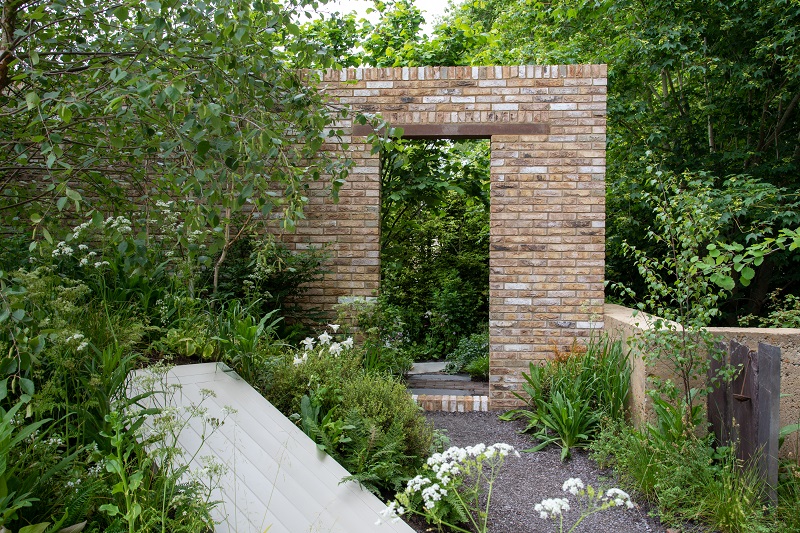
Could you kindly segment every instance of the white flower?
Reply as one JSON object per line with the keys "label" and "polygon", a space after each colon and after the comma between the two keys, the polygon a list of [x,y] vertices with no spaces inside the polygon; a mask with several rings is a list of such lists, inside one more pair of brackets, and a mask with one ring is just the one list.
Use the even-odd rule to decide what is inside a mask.
{"label": "white flower", "polygon": [[344,347],[349,349],[353,347],[353,339],[352,337],[348,337],[347,339],[341,342],[341,345]]}
{"label": "white flower", "polygon": [[340,343],[334,342],[330,345],[330,346],[329,350],[332,355],[337,356],[341,353],[342,349],[342,345]]}
{"label": "white flower", "polygon": [[86,251],[88,250],[88,246],[85,244],[79,244],[78,247],[79,250],[82,251]]}
{"label": "white flower", "polygon": [[56,246],[52,253],[52,257],[57,257],[61,255],[71,256],[74,252],[73,248],[68,245],[63,241],[60,241]]}
{"label": "white flower", "polygon": [[407,484],[406,492],[411,493],[419,491],[423,486],[431,483],[430,479],[417,474],[417,476],[408,481]]}
{"label": "white flower", "polygon": [[328,327],[335,333],[337,332],[340,327],[340,325],[338,324],[328,324]]}
{"label": "white flower", "polygon": [[81,352],[85,350],[88,346],[88,343],[86,342],[82,342],[77,346],[76,351],[77,352]]}
{"label": "white flower", "polygon": [[612,500],[615,506],[620,506],[624,505],[629,509],[634,507],[634,504],[631,502],[630,497],[627,493],[618,488],[611,488],[606,492],[605,497],[606,501]]}
{"label": "white flower", "polygon": [[83,334],[79,333],[76,333],[67,338],[65,342],[69,343],[73,341],[80,341],[84,339],[85,338]]}
{"label": "white flower", "polygon": [[382,523],[382,519],[384,520],[390,520],[393,524],[401,520],[400,516],[405,513],[405,509],[401,506],[395,501],[393,501],[387,504],[386,508],[379,512],[382,518],[377,520],[374,524],[379,525]]}
{"label": "white flower", "polygon": [[293,362],[295,366],[297,366],[303,363],[307,360],[307,353],[303,353],[302,357],[295,356],[293,359]]}
{"label": "white flower", "polygon": [[570,478],[563,483],[562,489],[564,492],[568,492],[575,496],[584,488],[584,484],[580,478]]}
{"label": "white flower", "polygon": [[322,334],[318,336],[319,343],[322,345],[328,344],[331,340],[332,338],[327,332],[323,332]]}
{"label": "white flower", "polygon": [[302,342],[301,340],[301,344],[303,344],[305,348],[305,350],[311,350],[313,347],[315,343],[314,339],[311,337],[306,337]]}
{"label": "white flower", "polygon": [[447,495],[447,490],[442,487],[437,483],[435,483],[427,487],[422,490],[422,496],[425,503],[425,508],[432,509],[435,505],[437,501],[440,501],[442,496]]}
{"label": "white flower", "polygon": [[554,498],[552,499],[546,499],[534,506],[534,510],[540,513],[540,518],[545,519],[560,515],[564,512],[570,510],[570,508],[568,500],[564,498]]}

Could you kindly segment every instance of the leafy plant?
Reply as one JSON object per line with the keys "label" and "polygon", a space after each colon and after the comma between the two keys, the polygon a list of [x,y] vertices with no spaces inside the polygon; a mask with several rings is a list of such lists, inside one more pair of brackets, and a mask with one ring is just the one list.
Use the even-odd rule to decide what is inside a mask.
{"label": "leafy plant", "polygon": [[474,370],[478,377],[485,377],[488,381],[489,334],[487,330],[486,332],[473,334],[460,340],[456,349],[447,355],[447,364],[444,370],[449,373],[455,373],[466,371],[474,363],[482,360],[486,360],[485,371],[485,375],[482,371],[482,367],[478,366]]}
{"label": "leafy plant", "polygon": [[620,341],[613,341],[605,336],[590,341],[585,351],[574,345],[572,351],[540,364],[532,361],[529,365],[529,373],[522,373],[525,382],[521,385],[525,396],[517,394],[518,398],[528,403],[528,408],[513,410],[501,416],[503,420],[522,418],[527,420],[527,426],[523,431],[532,433],[534,437],[541,440],[540,444],[526,451],[538,451],[553,443],[562,446],[562,461],[568,458],[572,447],[585,447],[593,436],[602,417],[620,420],[624,417],[626,403],[630,387],[630,367]]}
{"label": "leafy plant", "polygon": [[544,408],[537,413],[536,424],[539,428],[537,432],[533,433],[533,437],[541,441],[537,446],[523,451],[530,452],[540,451],[554,442],[562,447],[561,458],[562,462],[568,459],[572,448],[586,446],[600,419],[600,414],[592,410],[591,405],[586,403],[573,404],[572,400],[564,396],[561,392],[557,391],[551,395],[550,400],[544,404]]}
{"label": "leafy plant", "polygon": [[407,512],[422,516],[431,524],[440,528],[444,526],[454,531],[467,533],[471,530],[483,533],[487,532],[488,514],[491,504],[494,485],[500,469],[509,454],[519,455],[514,447],[504,443],[498,443],[488,446],[481,444],[462,448],[452,447],[441,453],[434,453],[428,460],[423,472],[407,482],[406,489],[396,495],[396,499],[390,502],[381,514],[385,519],[396,520]]}
{"label": "leafy plant", "polygon": [[264,315],[259,319],[251,314],[258,301],[246,307],[238,300],[233,300],[217,313],[216,330],[216,335],[211,338],[219,343],[220,358],[227,363],[245,379],[252,383],[261,377],[264,363],[263,354],[259,349],[259,343],[268,343],[273,342],[275,335],[275,328],[282,318],[273,318],[277,313],[276,309]]}

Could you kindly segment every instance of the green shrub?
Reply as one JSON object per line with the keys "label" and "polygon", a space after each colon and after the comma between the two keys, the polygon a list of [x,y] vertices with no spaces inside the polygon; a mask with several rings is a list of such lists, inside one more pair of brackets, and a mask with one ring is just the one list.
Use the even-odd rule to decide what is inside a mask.
{"label": "green shrub", "polygon": [[478,376],[488,378],[489,335],[488,330],[481,333],[476,333],[464,338],[460,339],[456,348],[447,355],[447,364],[444,371],[452,374],[467,371],[467,368],[474,362],[486,359],[486,370],[485,375],[481,370],[481,363],[473,369]]}
{"label": "green shrub", "polygon": [[339,407],[343,413],[355,412],[374,423],[385,432],[393,425],[397,424],[402,431],[404,440],[403,451],[413,456],[421,456],[429,453],[432,442],[432,429],[407,391],[404,384],[393,378],[378,374],[364,373],[353,377],[345,383],[342,389],[342,401]]}
{"label": "green shrub", "polygon": [[485,381],[489,381],[490,361],[488,353],[470,362],[464,369],[474,380]]}
{"label": "green shrub", "polygon": [[660,518],[665,524],[680,526],[688,520],[696,521],[726,533],[765,532],[775,530],[769,518],[764,516],[762,508],[763,486],[754,468],[737,460],[733,448],[713,449],[711,437],[683,436],[671,442],[666,439],[654,440],[646,433],[642,433],[619,422],[605,426],[591,445],[593,455],[601,467],[611,467],[624,485],[638,492],[657,505]]}
{"label": "green shrub", "polygon": [[537,451],[552,443],[562,445],[562,460],[568,458],[572,447],[584,447],[593,437],[601,418],[623,419],[630,386],[630,366],[620,341],[614,341],[604,336],[590,342],[585,350],[576,344],[567,354],[557,353],[557,358],[540,364],[531,361],[528,374],[522,373],[525,381],[522,386],[525,396],[515,393],[517,397],[528,403],[528,408],[510,411],[501,417],[506,420],[524,417],[528,422],[525,432],[532,432],[534,437],[543,441],[529,451]]}
{"label": "green shrub", "polygon": [[305,349],[285,353],[274,359],[267,379],[263,380],[265,397],[282,412],[296,422],[320,447],[344,466],[356,480],[372,491],[388,496],[412,476],[430,450],[433,440],[433,431],[401,382],[388,374],[366,371],[362,365],[363,349],[351,347],[352,338],[336,342],[331,335],[324,339],[322,335],[315,339],[305,339]]}

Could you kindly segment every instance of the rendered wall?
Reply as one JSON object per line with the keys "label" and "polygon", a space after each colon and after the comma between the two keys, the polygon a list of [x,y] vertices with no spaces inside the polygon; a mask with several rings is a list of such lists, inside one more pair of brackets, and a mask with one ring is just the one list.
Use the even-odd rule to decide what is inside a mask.
{"label": "rendered wall", "polygon": [[[790,328],[716,328],[712,327],[707,330],[722,340],[735,340],[755,351],[760,341],[781,348],[781,380],[780,427],[800,422],[800,329]],[[645,364],[640,353],[634,349],[628,353],[632,368],[630,407],[632,421],[638,426],[654,417],[647,398],[648,378],[655,376],[667,379],[671,374],[666,365]],[[631,339],[649,327],[646,319],[641,315],[633,316],[633,310],[622,306],[607,304],[605,314],[606,331],[624,341]],[[800,450],[797,433],[794,438],[790,438],[781,450],[781,457],[786,457],[792,452],[796,458]]]}
{"label": "rendered wall", "polygon": [[[380,114],[393,125],[405,128],[406,136],[432,138],[491,138],[490,344],[490,409],[519,405],[511,391],[517,390],[530,361],[551,357],[554,346],[565,349],[577,338],[587,337],[593,329],[602,328],[604,266],[606,98],[607,72],[605,65],[373,68],[323,72],[321,87],[334,101],[351,106],[354,110]],[[341,191],[339,205],[329,200],[324,182],[313,183],[306,222],[284,239],[300,248],[328,244],[333,252],[333,273],[307,293],[308,302],[327,309],[354,296],[372,297],[378,294],[380,277],[379,158],[365,142],[365,131],[347,120],[340,124],[348,154],[356,163]]]}

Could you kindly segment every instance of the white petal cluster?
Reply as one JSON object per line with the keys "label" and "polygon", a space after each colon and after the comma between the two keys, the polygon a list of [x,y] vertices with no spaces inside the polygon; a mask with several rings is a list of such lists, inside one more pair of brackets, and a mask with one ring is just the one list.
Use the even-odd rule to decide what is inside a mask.
{"label": "white petal cluster", "polygon": [[620,506],[625,505],[629,509],[633,508],[634,505],[630,498],[629,494],[625,492],[618,488],[611,488],[606,492],[605,497],[605,501],[613,501],[615,506]]}
{"label": "white petal cluster", "polygon": [[332,338],[333,337],[326,332],[324,332],[318,336],[318,338],[320,345],[324,345],[328,344],[331,340]]}
{"label": "white petal cluster", "polygon": [[565,498],[544,499],[542,502],[534,506],[534,510],[540,513],[540,518],[545,519],[558,516],[565,512],[570,510],[569,501]]}
{"label": "white petal cluster", "polygon": [[418,475],[417,476],[408,481],[406,491],[407,493],[411,493],[419,491],[422,487],[432,482],[429,478]]}
{"label": "white petal cluster", "polygon": [[405,514],[405,509],[401,506],[395,501],[390,501],[387,505],[380,513],[381,518],[376,521],[374,525],[380,525],[384,520],[388,520],[393,523],[395,523],[401,520],[401,515]]}
{"label": "white petal cluster", "polygon": [[584,484],[580,478],[570,478],[563,483],[562,489],[564,492],[568,492],[573,495],[578,495],[579,492],[585,488]]}
{"label": "white petal cluster", "polygon": [[441,500],[442,496],[447,495],[447,490],[439,485],[437,482],[427,487],[422,490],[422,497],[426,508],[431,509],[436,505],[436,502]]}
{"label": "white petal cluster", "polygon": [[56,246],[52,253],[52,257],[58,257],[59,255],[70,256],[73,254],[74,250],[71,246],[67,245],[65,241],[60,241]]}
{"label": "white petal cluster", "polygon": [[313,349],[315,342],[315,340],[311,337],[306,337],[302,342],[301,340],[301,344],[303,344],[305,350],[309,350]]}

